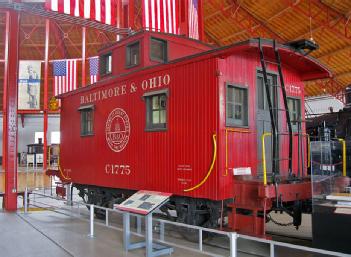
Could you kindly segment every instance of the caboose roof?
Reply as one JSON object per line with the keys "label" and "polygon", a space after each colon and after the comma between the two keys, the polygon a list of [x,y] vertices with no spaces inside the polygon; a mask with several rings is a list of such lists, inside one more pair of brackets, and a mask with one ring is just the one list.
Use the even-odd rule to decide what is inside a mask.
{"label": "caboose roof", "polygon": [[[70,95],[73,95],[103,86],[110,81],[113,81],[118,78],[128,79],[128,77],[135,74],[142,75],[146,73],[153,72],[168,68],[171,66],[176,66],[199,61],[215,57],[222,58],[242,53],[250,53],[259,55],[259,38],[255,38],[245,41],[244,41],[227,46],[208,50],[200,53],[180,58],[164,63],[141,68],[128,72],[112,76],[101,80],[94,84],[79,88],[79,89],[60,95],[59,98],[63,98]],[[293,69],[300,73],[302,80],[306,81],[310,80],[328,78],[333,74],[324,66],[318,62],[315,58],[308,56],[303,52],[297,50],[287,45],[278,44],[275,46],[279,49],[282,65],[288,65]],[[272,40],[266,39],[261,39],[262,46],[264,50],[265,56],[273,58],[274,56],[274,52]],[[138,35],[141,33],[145,33],[162,34],[157,32],[146,32],[144,31],[134,35]],[[200,43],[200,41],[192,40],[193,41],[198,41],[195,43]],[[107,47],[110,49],[111,45]]]}

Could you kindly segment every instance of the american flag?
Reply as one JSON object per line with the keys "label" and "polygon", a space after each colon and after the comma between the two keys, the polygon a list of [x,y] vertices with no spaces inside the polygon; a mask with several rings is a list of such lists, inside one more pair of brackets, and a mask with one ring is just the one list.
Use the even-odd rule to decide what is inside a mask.
{"label": "american flag", "polygon": [[112,25],[116,25],[116,21],[117,19],[116,15],[117,11],[117,2],[122,0],[46,0],[46,9],[48,10],[66,14],[73,16],[80,17],[97,21],[103,23]]}
{"label": "american flag", "polygon": [[63,60],[53,61],[54,88],[53,88],[55,96],[74,90],[77,88],[77,62],[76,58],[71,60]]}
{"label": "american flag", "polygon": [[189,24],[189,37],[195,39],[199,39],[199,32],[198,13],[198,0],[189,0],[188,18]]}
{"label": "american flag", "polygon": [[89,59],[90,75],[90,84],[96,83],[98,79],[99,69],[99,58],[97,57],[93,57]]}
{"label": "american flag", "polygon": [[155,31],[175,34],[179,34],[178,8],[175,0],[142,0],[143,12],[143,26],[145,29]]}

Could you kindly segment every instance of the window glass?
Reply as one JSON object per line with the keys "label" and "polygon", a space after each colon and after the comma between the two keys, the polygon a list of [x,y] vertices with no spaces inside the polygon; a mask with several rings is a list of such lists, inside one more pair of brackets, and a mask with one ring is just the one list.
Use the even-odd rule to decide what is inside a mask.
{"label": "window glass", "polygon": [[86,108],[88,109],[84,109],[80,110],[81,118],[81,135],[83,136],[88,135],[92,135],[93,133],[93,108]]}
{"label": "window glass", "polygon": [[164,62],[168,61],[167,60],[167,42],[163,40],[154,38],[151,38],[150,55],[151,59],[154,60]]}
{"label": "window glass", "polygon": [[297,132],[298,130],[298,125],[300,121],[301,117],[301,103],[300,99],[293,98],[289,98],[288,96],[287,101],[289,111],[290,119],[292,127],[292,131]]}
{"label": "window glass", "polygon": [[110,52],[109,54],[108,54],[101,56],[100,61],[100,67],[101,67],[100,71],[101,75],[106,75],[112,72],[112,56]]}
{"label": "window glass", "polygon": [[162,94],[157,94],[149,96],[146,97],[146,125],[147,129],[151,130],[164,129],[167,127],[167,97],[165,93],[160,93]]}
{"label": "window glass", "polygon": [[131,66],[135,66],[139,64],[139,46],[139,42],[137,42],[132,44],[131,44],[127,46],[126,57],[126,65],[127,67]]}
{"label": "window glass", "polygon": [[41,142],[42,143],[43,143],[44,133],[45,132],[35,132],[35,136],[34,140],[35,144],[38,144],[40,140]]}
{"label": "window glass", "polygon": [[58,131],[55,131],[51,132],[51,144],[60,144],[60,132]]}
{"label": "window glass", "polygon": [[227,91],[226,100],[227,98],[226,107],[226,122],[228,126],[233,126],[237,125],[242,126],[248,126],[248,92],[247,88],[238,87],[236,86],[228,85],[227,87]]}

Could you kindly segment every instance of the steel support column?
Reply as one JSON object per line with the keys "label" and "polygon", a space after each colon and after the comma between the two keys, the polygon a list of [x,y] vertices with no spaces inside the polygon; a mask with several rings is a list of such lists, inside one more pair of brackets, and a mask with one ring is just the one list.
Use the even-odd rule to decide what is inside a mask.
{"label": "steel support column", "polygon": [[[123,16],[123,5],[122,1],[117,1],[117,13],[116,17],[117,15],[116,27],[119,28],[122,26]],[[117,34],[116,39],[116,41],[120,41],[122,38],[123,37],[119,34]]]}
{"label": "steel support column", "polygon": [[17,122],[17,82],[18,74],[19,52],[19,21],[20,17],[19,13],[13,10],[8,10],[6,14],[5,43],[4,83],[3,106],[3,165],[5,172],[5,189],[4,206],[7,211],[17,211]]}
{"label": "steel support column", "polygon": [[128,28],[130,28],[135,29],[134,22],[135,16],[134,9],[135,5],[135,1],[133,0],[129,0],[128,9]]}
{"label": "steel support column", "polygon": [[204,2],[203,0],[199,0],[198,3],[199,14],[198,17],[199,21],[198,22],[199,38],[199,40],[203,41],[204,39],[204,8]]}
{"label": "steel support column", "polygon": [[45,35],[45,50],[44,57],[45,55],[44,64],[44,115],[44,131],[43,159],[43,169],[46,170],[47,166],[47,141],[48,121],[48,79],[49,59],[49,40],[50,24],[50,20],[46,18]]}
{"label": "steel support column", "polygon": [[86,27],[83,27],[82,30],[82,87],[85,87],[86,85]]}

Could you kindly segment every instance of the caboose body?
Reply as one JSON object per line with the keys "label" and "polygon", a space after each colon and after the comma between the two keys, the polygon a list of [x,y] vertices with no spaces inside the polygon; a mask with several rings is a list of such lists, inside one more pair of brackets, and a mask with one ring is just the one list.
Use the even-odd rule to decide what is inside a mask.
{"label": "caboose body", "polygon": [[[275,157],[272,153],[271,124],[267,97],[271,96],[275,106],[274,114],[278,117],[280,131],[288,131],[286,116],[279,113],[284,107],[284,97],[279,89],[280,81],[276,63],[270,61],[264,71],[261,66],[258,39],[251,40],[219,49],[179,36],[143,31],[100,50],[101,81],[61,96],[61,138],[60,161],[62,172],[80,191],[80,195],[89,202],[106,206],[119,202],[137,190],[152,190],[172,193],[173,197],[167,208],[177,210],[177,220],[187,223],[214,227],[228,215],[229,228],[252,234],[264,234],[265,215],[274,208],[276,201],[286,203],[285,207],[293,212],[302,201],[310,198],[311,192],[306,170],[307,164],[305,141],[294,135],[306,133],[304,123],[292,122],[293,146],[292,172],[288,172],[288,137],[286,132],[279,135]],[[290,115],[296,120],[304,114],[304,80],[328,77],[330,73],[312,59],[284,45],[278,45]],[[274,60],[274,50],[270,41],[261,41],[267,59]],[[279,158],[279,174],[272,174],[272,157]],[[263,178],[263,154],[266,160],[267,184]],[[264,78],[266,72],[269,91],[267,95]],[[261,148],[264,136],[265,148]]]}

